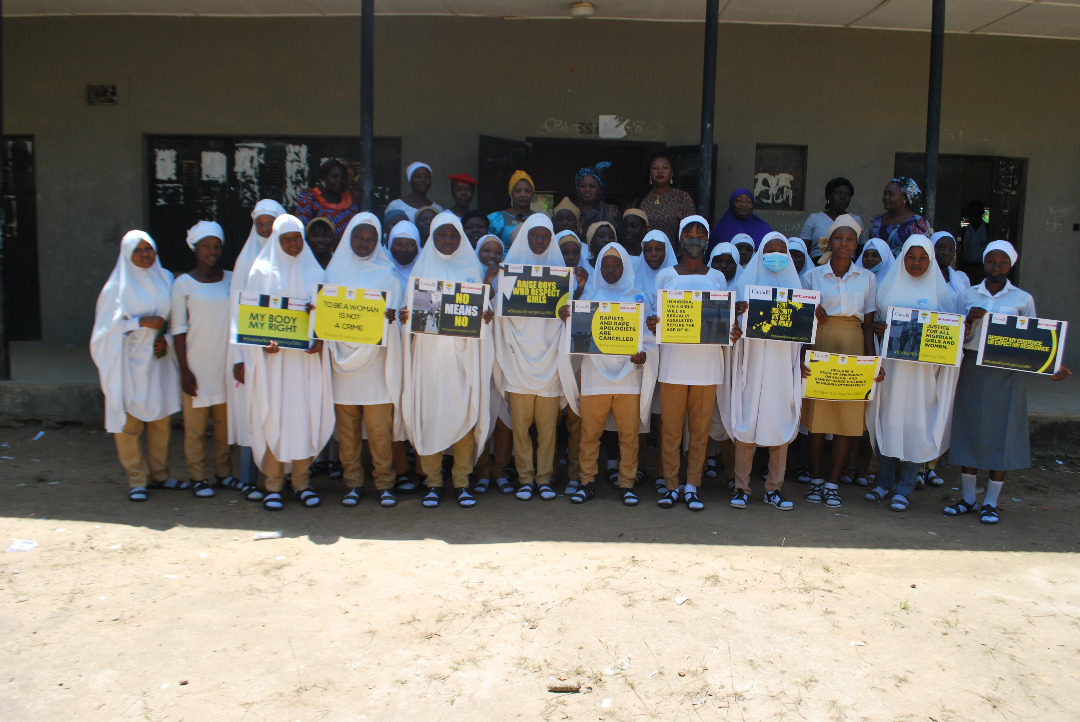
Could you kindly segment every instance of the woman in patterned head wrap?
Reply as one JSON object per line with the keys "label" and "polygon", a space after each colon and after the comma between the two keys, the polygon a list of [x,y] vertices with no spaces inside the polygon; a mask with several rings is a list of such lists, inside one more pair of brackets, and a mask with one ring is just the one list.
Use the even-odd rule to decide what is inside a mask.
{"label": "woman in patterned head wrap", "polygon": [[580,226],[582,233],[587,233],[590,226],[595,223],[605,221],[611,223],[613,228],[618,227],[621,219],[616,206],[603,201],[603,171],[612,166],[610,162],[602,161],[592,166],[581,168],[577,173],[575,177],[576,198],[574,202],[579,210],[580,214]]}
{"label": "woman in patterned head wrap", "polygon": [[882,201],[884,212],[873,218],[868,229],[868,237],[887,240],[894,257],[898,255],[909,236],[916,234],[931,236],[932,230],[928,223],[918,212],[922,194],[917,184],[910,177],[898,176],[887,183],[883,192]]}

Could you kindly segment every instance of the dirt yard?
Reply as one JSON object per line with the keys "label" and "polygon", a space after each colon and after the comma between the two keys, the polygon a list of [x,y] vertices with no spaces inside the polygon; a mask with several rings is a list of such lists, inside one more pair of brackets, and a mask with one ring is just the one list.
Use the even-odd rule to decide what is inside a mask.
{"label": "dirt yard", "polygon": [[[788,482],[796,510],[784,513],[760,503],[760,486],[749,509],[733,510],[718,485],[704,488],[705,512],[657,509],[647,489],[638,508],[624,508],[607,487],[585,506],[488,495],[471,511],[447,504],[429,511],[409,496],[395,509],[379,509],[370,493],[355,510],[342,508],[336,483],[318,478],[324,507],[271,513],[229,491],[203,501],[186,492],[156,492],[141,506],[125,500],[126,484],[109,435],[77,426],[45,429],[0,428],[0,547],[31,539],[38,547],[0,556],[0,720],[828,720],[1076,720],[1080,702],[1079,467],[1073,459],[1040,457],[1034,470],[1008,479],[1002,497],[1002,524],[987,528],[972,517],[946,519],[940,512],[958,481],[958,470],[945,468],[945,489],[918,491],[906,514],[865,502],[855,488],[842,489],[846,505],[839,511],[800,502],[804,486]],[[549,693],[550,684],[580,684],[580,693]],[[173,475],[185,474],[176,435]],[[279,530],[283,538],[254,540],[255,533]]]}

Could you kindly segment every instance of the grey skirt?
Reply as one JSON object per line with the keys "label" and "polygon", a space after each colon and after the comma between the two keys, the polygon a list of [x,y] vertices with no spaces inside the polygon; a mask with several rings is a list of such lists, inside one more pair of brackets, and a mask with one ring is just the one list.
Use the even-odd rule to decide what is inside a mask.
{"label": "grey skirt", "polygon": [[1003,471],[1025,469],[1031,467],[1025,373],[978,366],[975,362],[976,353],[970,350],[965,353],[955,394],[950,448],[948,458],[950,464],[988,470]]}

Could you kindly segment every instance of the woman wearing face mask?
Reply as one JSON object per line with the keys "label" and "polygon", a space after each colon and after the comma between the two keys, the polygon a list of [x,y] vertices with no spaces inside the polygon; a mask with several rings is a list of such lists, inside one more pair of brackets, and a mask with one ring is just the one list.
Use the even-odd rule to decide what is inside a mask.
{"label": "woman wearing face mask", "polygon": [[[799,237],[804,240],[810,251],[812,261],[816,263],[822,254],[822,249],[819,244],[820,239],[826,237],[828,229],[838,216],[846,214],[854,192],[852,183],[844,177],[838,177],[830,180],[825,187],[825,210],[810,214],[800,232]],[[851,214],[856,223],[862,226],[862,221],[857,215]]]}
{"label": "woman wearing face mask", "polygon": [[[237,487],[248,501],[262,501],[263,493],[258,486],[258,470],[253,457],[247,421],[247,387],[244,381],[243,347],[235,344],[229,344],[234,383],[227,384],[229,443],[240,446],[241,469],[239,483]],[[246,241],[234,264],[229,289],[230,302],[243,287],[251,268],[271,234],[274,220],[285,213],[285,209],[275,201],[263,198],[256,204],[251,213],[253,223]]]}
{"label": "woman wearing face mask", "polygon": [[[947,517],[979,512],[982,524],[996,524],[1000,520],[997,502],[1007,470],[1030,468],[1030,457],[1025,373],[976,365],[977,350],[986,314],[1003,314],[1035,317],[1036,311],[1033,297],[1008,281],[1008,275],[1018,260],[1018,254],[1010,242],[999,240],[988,244],[983,255],[985,280],[977,286],[969,287],[958,299],[961,313],[966,314],[965,353],[956,390],[949,454],[949,463],[961,466],[962,501],[943,509]],[[979,467],[990,470],[987,491],[981,509],[977,503],[977,475]],[[1051,378],[1057,382],[1073,374],[1063,365]]]}
{"label": "woman wearing face mask", "polygon": [[[682,499],[691,511],[700,511],[704,506],[697,493],[705,465],[713,410],[717,403],[717,386],[724,383],[725,352],[711,346],[686,346],[664,345],[660,348],[658,379],[660,383],[662,474],[655,482],[658,490],[662,479],[664,483],[664,491],[657,503],[662,508],[670,508]],[[697,215],[683,219],[680,226],[679,240],[684,254],[677,264],[659,273],[654,281],[657,290],[721,291],[727,286],[724,276],[706,265],[705,252],[709,237],[708,221]],[[689,444],[684,493],[679,493],[680,450],[685,423],[689,431]],[[655,314],[647,319],[648,329],[655,334],[659,318]]]}
{"label": "woman wearing face mask", "polygon": [[[97,367],[105,403],[105,429],[114,436],[120,461],[128,476],[128,499],[134,502],[146,501],[149,488],[186,489],[189,485],[170,477],[167,463],[172,415],[181,409],[180,380],[167,324],[170,313],[172,274],[160,266],[153,240],[143,231],[130,231],[122,238],[119,259],[98,298],[90,346],[91,357]],[[141,449],[140,437],[146,431],[146,456]]]}
{"label": "woman wearing face mask", "polygon": [[[814,350],[851,355],[875,355],[873,336],[874,313],[876,306],[876,280],[871,272],[857,266],[852,260],[861,229],[851,216],[843,215],[835,220],[828,234],[830,261],[813,269],[809,276],[810,288],[821,292],[821,304],[817,310],[819,325]],[[844,505],[837,490],[842,470],[852,443],[862,437],[865,427],[865,401],[828,401],[806,399],[801,417],[810,434],[811,488],[806,497],[807,501],[835,508]],[[825,434],[833,434],[829,475],[824,475]],[[804,365],[803,374],[809,373]]]}
{"label": "woman wearing face mask", "polygon": [[[385,214],[397,211],[404,213],[407,220],[415,222],[415,218],[419,209],[430,206],[435,208],[438,213],[442,208],[430,200],[428,196],[433,180],[431,167],[427,164],[422,162],[413,162],[406,168],[406,175],[410,188],[410,193],[398,199],[391,201],[387,206]],[[387,224],[390,225],[390,220],[387,216]]]}
{"label": "woman wearing face mask", "polygon": [[506,210],[496,211],[488,215],[489,225],[489,232],[498,236],[507,248],[511,245],[514,233],[519,226],[535,213],[531,208],[531,203],[535,188],[535,184],[529,174],[522,170],[516,170],[512,175],[509,182],[509,192],[511,204]]}
{"label": "woman wearing face mask", "polygon": [[[594,497],[601,435],[611,414],[618,434],[618,485],[623,503],[628,506],[637,506],[639,500],[633,489],[637,477],[639,429],[647,422],[655,380],[655,364],[645,367],[648,356],[646,350],[630,356],[580,356],[580,369],[577,373],[571,363],[568,336],[564,335],[559,370],[569,406],[580,416],[580,486],[570,494],[571,503],[582,504]],[[582,296],[586,300],[619,303],[644,303],[644,296],[635,286],[631,257],[619,243],[609,243],[600,252],[600,268],[589,279]],[[569,306],[560,309],[560,318],[567,323],[571,315]],[[655,346],[648,352],[655,356]]]}
{"label": "woman wearing face mask", "polygon": [[[730,352],[731,378],[728,403],[722,408],[724,423],[736,446],[735,471],[736,484],[730,503],[733,508],[745,508],[749,502],[750,480],[755,450],[760,446],[769,447],[769,464],[763,501],[777,509],[790,510],[794,504],[782,496],[781,489],[785,478],[788,445],[798,434],[801,407],[802,385],[799,359],[801,346],[793,343],[755,339],[741,339]],[[800,288],[800,282],[787,250],[787,241],[782,234],[773,232],[765,236],[760,247],[739,278],[739,297],[748,298],[748,285]],[[733,328],[732,341],[741,336],[741,329]],[[738,313],[745,313],[745,304],[739,304]]]}
{"label": "woman wearing face mask", "polygon": [[580,213],[579,221],[581,230],[587,234],[594,223],[605,222],[611,225],[613,232],[620,218],[617,207],[603,201],[603,172],[612,165],[605,161],[590,167],[581,168],[576,175],[575,180],[576,195],[574,201]]}
{"label": "woman wearing face mask", "polygon": [[[439,505],[445,483],[442,468],[443,451],[450,448],[453,455],[452,481],[459,507],[470,508],[477,503],[469,488],[469,478],[483,445],[491,432],[490,400],[492,357],[489,339],[468,339],[412,333],[403,333],[404,380],[402,399],[403,421],[427,480],[427,491],[422,502],[424,508],[434,508]],[[458,218],[447,210],[433,219],[431,241],[423,249],[409,279],[422,278],[479,284],[484,282],[485,270],[468,242]],[[404,329],[408,321],[408,309],[402,308],[399,316]],[[490,323],[493,315],[489,308],[482,313],[484,323]]]}
{"label": "woman wearing face mask", "polygon": [[[891,496],[890,509],[900,512],[908,510],[921,463],[935,459],[948,447],[953,397],[958,375],[957,369],[947,366],[886,359],[883,364],[886,374],[867,410],[867,425],[877,457],[877,485],[864,495],[867,501],[879,502]],[[907,308],[948,313],[956,313],[956,296],[944,281],[933,260],[933,246],[926,236],[912,235],[906,241],[901,255],[877,287],[876,316],[882,320],[875,324],[878,339],[883,337],[890,307]]]}
{"label": "woman wearing face mask", "polygon": [[[296,498],[308,509],[320,505],[319,496],[309,486],[308,468],[313,458],[325,445],[332,433],[334,420],[329,361],[322,352],[322,342],[317,339],[309,350],[281,349],[273,342],[267,347],[244,346],[246,382],[249,386],[248,417],[254,457],[266,476],[267,493],[263,501],[264,509],[275,511],[283,509],[282,493],[285,479],[285,464],[292,462],[291,483]],[[294,216],[282,215],[275,220],[271,236],[253,265],[244,286],[244,292],[295,298],[309,298],[315,284],[324,280],[326,275],[303,240],[303,224]]]}

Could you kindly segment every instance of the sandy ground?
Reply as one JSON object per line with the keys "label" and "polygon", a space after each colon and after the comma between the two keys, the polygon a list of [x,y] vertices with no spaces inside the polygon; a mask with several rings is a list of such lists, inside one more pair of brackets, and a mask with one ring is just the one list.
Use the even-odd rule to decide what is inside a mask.
{"label": "sandy ground", "polygon": [[[184,492],[157,492],[142,506],[125,501],[126,484],[108,435],[75,426],[56,429],[0,429],[0,483],[0,549],[17,539],[33,539],[37,549],[0,556],[0,719],[7,720],[644,720],[980,720],[1077,720],[1080,703],[1080,598],[1076,460],[1041,457],[1034,471],[1012,476],[1002,496],[1003,522],[995,528],[940,515],[958,476],[946,468],[946,488],[917,492],[911,511],[899,514],[863,501],[851,487],[840,511],[802,503],[782,513],[755,500],[746,511],[731,510],[718,485],[704,489],[705,511],[659,510],[647,490],[639,508],[624,508],[607,488],[586,506],[487,496],[471,511],[448,504],[426,511],[413,496],[391,511],[378,508],[369,494],[357,509],[341,508],[336,483],[319,478],[324,507],[269,513],[229,491],[201,501]],[[550,693],[550,683],[579,683],[579,694]],[[253,541],[253,533],[280,529],[281,539]],[[789,481],[788,495],[801,500],[802,486]]]}

